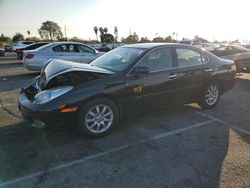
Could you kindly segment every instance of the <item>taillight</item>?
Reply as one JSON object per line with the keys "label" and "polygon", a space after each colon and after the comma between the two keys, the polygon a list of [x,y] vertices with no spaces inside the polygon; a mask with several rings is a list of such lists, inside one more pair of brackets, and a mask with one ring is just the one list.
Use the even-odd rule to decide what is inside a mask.
{"label": "taillight", "polygon": [[17,49],[16,52],[22,52],[22,49]]}
{"label": "taillight", "polygon": [[34,57],[34,54],[27,54],[25,57],[25,58],[30,59]]}

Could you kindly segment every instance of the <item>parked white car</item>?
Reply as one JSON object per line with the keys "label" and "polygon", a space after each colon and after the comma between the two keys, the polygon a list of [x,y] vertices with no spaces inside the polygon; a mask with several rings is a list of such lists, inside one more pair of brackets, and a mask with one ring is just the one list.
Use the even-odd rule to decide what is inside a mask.
{"label": "parked white car", "polygon": [[185,44],[194,46],[200,48],[202,48],[202,43],[198,40],[183,40],[178,43],[183,44]]}
{"label": "parked white car", "polygon": [[89,63],[104,53],[97,50],[87,45],[81,43],[71,42],[55,42],[51,43],[41,47],[34,50],[29,50],[24,52],[23,64],[27,69],[32,70],[40,71],[44,65],[46,65],[50,59],[56,59],[65,60],[82,63]]}
{"label": "parked white car", "polygon": [[25,47],[35,42],[32,41],[19,41],[15,42],[12,46],[13,50],[16,51],[17,49]]}
{"label": "parked white car", "polygon": [[214,50],[219,47],[221,46],[219,44],[207,43],[202,43],[202,47],[207,50],[210,51]]}

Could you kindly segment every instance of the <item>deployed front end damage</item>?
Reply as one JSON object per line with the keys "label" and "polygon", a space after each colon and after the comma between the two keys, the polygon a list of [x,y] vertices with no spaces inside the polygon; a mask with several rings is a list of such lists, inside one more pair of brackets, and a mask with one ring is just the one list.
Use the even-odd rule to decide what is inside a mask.
{"label": "deployed front end damage", "polygon": [[77,113],[78,107],[68,103],[63,98],[67,95],[74,91],[74,87],[78,85],[110,75],[112,72],[88,65],[84,65],[80,64],[56,60],[52,60],[44,69],[41,73],[34,81],[30,86],[22,89],[18,96],[18,105],[22,115],[23,119],[33,126],[39,128],[45,128],[47,125],[56,124],[60,122],[63,122],[70,117],[74,117],[75,111]]}

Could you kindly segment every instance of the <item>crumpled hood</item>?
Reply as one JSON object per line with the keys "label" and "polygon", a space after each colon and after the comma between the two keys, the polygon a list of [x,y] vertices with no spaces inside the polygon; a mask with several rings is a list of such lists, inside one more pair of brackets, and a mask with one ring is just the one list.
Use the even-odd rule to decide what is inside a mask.
{"label": "crumpled hood", "polygon": [[102,77],[106,75],[110,75],[115,74],[114,72],[95,66],[88,64],[77,63],[68,61],[58,60],[50,60],[50,61],[43,69],[40,76],[39,81],[40,89],[51,87],[49,88],[63,85],[72,84],[74,85],[83,82],[88,81]]}
{"label": "crumpled hood", "polygon": [[45,73],[47,82],[48,80],[57,75],[69,72],[78,71],[91,72],[107,74],[114,74],[114,72],[98,67],[89,64],[70,62],[72,61],[55,60],[51,60],[44,68],[42,71]]}

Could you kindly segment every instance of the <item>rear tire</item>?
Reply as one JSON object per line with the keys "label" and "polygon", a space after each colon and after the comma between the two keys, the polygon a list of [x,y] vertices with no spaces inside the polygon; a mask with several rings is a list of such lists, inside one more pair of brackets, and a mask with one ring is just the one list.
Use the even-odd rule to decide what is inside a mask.
{"label": "rear tire", "polygon": [[209,85],[206,87],[204,92],[203,93],[202,99],[197,103],[203,108],[208,109],[214,108],[217,104],[219,100],[221,92],[220,86],[219,84],[214,82],[214,83],[207,84]]}
{"label": "rear tire", "polygon": [[106,98],[96,98],[85,105],[81,108],[78,114],[77,123],[77,128],[82,135],[85,135],[91,137],[99,137],[105,135],[110,132],[113,127],[118,123],[119,116],[118,109],[115,103],[110,100]]}

